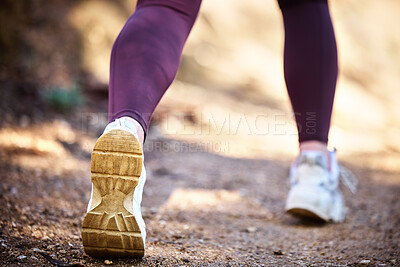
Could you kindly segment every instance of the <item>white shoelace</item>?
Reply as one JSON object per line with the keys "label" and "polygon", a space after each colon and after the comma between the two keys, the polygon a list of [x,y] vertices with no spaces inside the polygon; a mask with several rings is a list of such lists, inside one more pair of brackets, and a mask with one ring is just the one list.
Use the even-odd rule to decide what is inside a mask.
{"label": "white shoelace", "polygon": [[[357,177],[349,170],[345,167],[337,163],[338,173],[338,177],[339,181],[337,182],[341,181],[345,187],[347,187],[352,194],[356,194],[357,191],[358,181]],[[297,182],[298,178],[294,175],[293,175],[297,170],[298,166],[295,166],[294,163],[291,167],[291,172],[290,179],[292,184]],[[333,189],[337,187],[337,183],[332,183],[328,178],[325,182],[325,178],[323,182],[327,188],[333,188]],[[332,152],[336,153],[336,149]]]}
{"label": "white shoelace", "polygon": [[354,194],[357,192],[358,180],[356,176],[349,170],[343,166],[341,165],[339,165],[339,178],[345,186],[349,189],[352,194]]}

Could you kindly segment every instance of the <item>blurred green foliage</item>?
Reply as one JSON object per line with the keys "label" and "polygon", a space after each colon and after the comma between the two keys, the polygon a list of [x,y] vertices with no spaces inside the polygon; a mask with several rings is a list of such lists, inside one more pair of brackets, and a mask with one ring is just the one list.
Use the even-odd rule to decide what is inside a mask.
{"label": "blurred green foliage", "polygon": [[75,107],[80,106],[85,102],[84,95],[82,94],[80,86],[76,83],[74,83],[68,88],[64,88],[56,86],[51,87],[43,91],[43,95],[45,100],[49,105],[57,110],[62,112],[71,110]]}

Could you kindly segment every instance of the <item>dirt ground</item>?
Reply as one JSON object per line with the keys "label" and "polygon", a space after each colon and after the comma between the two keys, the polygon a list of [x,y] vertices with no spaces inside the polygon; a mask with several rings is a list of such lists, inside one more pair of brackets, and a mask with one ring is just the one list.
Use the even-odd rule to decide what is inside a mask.
{"label": "dirt ground", "polygon": [[85,254],[81,243],[80,230],[90,192],[90,153],[101,127],[86,127],[80,118],[81,110],[67,120],[58,115],[47,121],[34,123],[23,117],[17,124],[4,125],[0,130],[0,173],[1,177],[0,194],[0,262],[6,266],[50,266],[50,261],[59,266],[99,266],[103,265],[128,266],[306,266],[398,266],[400,259],[399,241],[400,237],[400,182],[398,168],[374,168],[373,159],[388,160],[399,157],[398,153],[360,154],[355,157],[345,157],[341,162],[359,178],[359,191],[355,196],[343,189],[349,209],[346,221],[341,224],[325,224],[297,220],[284,213],[284,202],[288,189],[287,176],[291,158],[279,157],[264,159],[253,159],[223,156],[199,143],[191,143],[173,139],[160,133],[155,125],[145,147],[145,162],[148,172],[143,203],[143,211],[148,233],[146,255],[142,260],[124,259],[93,259]]}

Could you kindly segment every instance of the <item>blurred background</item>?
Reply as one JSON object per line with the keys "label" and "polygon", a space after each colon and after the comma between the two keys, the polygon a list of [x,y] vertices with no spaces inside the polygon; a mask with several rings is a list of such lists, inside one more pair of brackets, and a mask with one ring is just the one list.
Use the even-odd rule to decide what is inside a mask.
{"label": "blurred background", "polygon": [[[158,260],[175,262],[177,250],[188,259],[214,257],[224,263],[239,259],[248,264],[248,255],[262,258],[265,252],[243,252],[242,244],[265,251],[277,248],[296,252],[281,260],[283,266],[296,257],[311,257],[345,265],[369,256],[395,263],[399,256],[398,242],[399,238],[400,108],[400,2],[396,0],[331,0],[330,4],[338,45],[340,70],[330,135],[330,145],[338,148],[339,160],[360,178],[360,193],[349,204],[353,212],[342,228],[290,227],[295,224],[283,214],[283,206],[287,191],[287,170],[297,151],[297,134],[283,78],[283,51],[284,35],[281,15],[276,0],[203,0],[200,14],[186,45],[177,77],[154,114],[145,150],[148,178],[145,191],[143,212],[149,231],[147,265]],[[38,264],[38,254],[31,248],[40,248],[53,257],[70,261],[98,263],[84,255],[80,239],[80,228],[90,191],[90,158],[93,145],[107,123],[109,64],[111,48],[116,37],[135,7],[134,0],[0,0],[0,244],[1,257],[8,263],[21,262]],[[183,244],[189,244],[188,252],[181,251]],[[165,230],[166,219],[173,230]]]}
{"label": "blurred background", "polygon": [[[157,110],[153,123],[159,131],[179,139],[215,142],[229,141],[229,154],[248,157],[264,157],[282,153],[293,155],[296,151],[296,133],[283,78],[282,58],[284,37],[281,17],[276,1],[251,0],[247,1],[204,1],[200,15],[186,46],[177,78]],[[79,112],[102,112],[102,119],[97,120],[104,126],[105,120],[110,51],[114,40],[128,17],[134,10],[135,1],[17,1],[1,1],[0,58],[0,111],[1,126],[21,125],[25,126],[48,119],[54,111],[63,114],[64,118],[76,117]],[[339,48],[340,72],[329,143],[344,153],[367,152],[400,152],[400,110],[397,106],[400,98],[400,36],[395,25],[399,25],[400,4],[396,0],[374,1],[347,1],[337,0],[330,3]]]}

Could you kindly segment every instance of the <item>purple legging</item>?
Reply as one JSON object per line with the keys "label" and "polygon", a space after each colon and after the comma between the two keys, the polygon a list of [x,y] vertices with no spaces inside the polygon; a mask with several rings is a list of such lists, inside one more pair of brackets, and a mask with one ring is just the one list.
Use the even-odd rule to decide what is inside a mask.
{"label": "purple legging", "polygon": [[[132,117],[142,125],[146,136],[152,114],[164,94],[172,82],[178,69],[183,47],[199,11],[201,0],[139,0],[135,12],[128,20],[115,42],[112,50],[110,72],[109,99],[109,121],[124,116]],[[299,141],[314,140],[327,142],[337,76],[337,57],[335,37],[326,0],[278,0],[282,11],[285,29],[284,71],[287,87],[299,132]]]}

